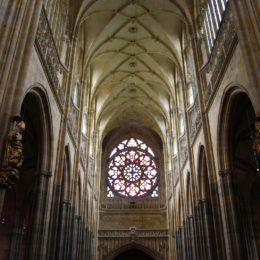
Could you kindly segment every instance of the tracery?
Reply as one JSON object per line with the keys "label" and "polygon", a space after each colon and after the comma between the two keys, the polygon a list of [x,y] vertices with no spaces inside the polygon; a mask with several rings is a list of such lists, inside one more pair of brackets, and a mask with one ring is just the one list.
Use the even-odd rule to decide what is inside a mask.
{"label": "tracery", "polygon": [[121,142],[116,148],[114,148],[110,154],[109,159],[107,173],[107,181],[109,188],[119,195],[125,197],[139,197],[147,195],[155,189],[158,182],[159,177],[155,157],[155,155],[150,147],[147,146],[143,141],[134,138],[130,138]]}

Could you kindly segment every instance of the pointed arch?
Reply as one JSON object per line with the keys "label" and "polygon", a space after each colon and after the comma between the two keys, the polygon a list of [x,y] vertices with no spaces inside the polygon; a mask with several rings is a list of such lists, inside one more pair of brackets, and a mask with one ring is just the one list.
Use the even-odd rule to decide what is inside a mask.
{"label": "pointed arch", "polygon": [[209,197],[209,188],[208,173],[208,169],[206,159],[205,148],[202,144],[199,148],[198,164],[198,168],[197,173],[198,171],[197,178],[198,188],[198,192],[200,199],[210,198]]}
{"label": "pointed arch", "polygon": [[135,242],[133,242],[125,245],[119,248],[118,248],[112,252],[110,254],[105,260],[113,260],[115,257],[124,252],[131,249],[136,249],[141,251],[147,254],[156,260],[162,260],[153,250],[139,243]]}
{"label": "pointed arch", "polygon": [[[52,134],[51,113],[47,93],[41,85],[35,85],[29,88],[22,101],[20,110],[21,118],[25,123],[26,128],[23,134],[23,153],[24,157],[23,164],[20,169],[20,178],[14,189],[7,192],[5,203],[8,209],[9,199],[8,193],[13,194],[10,198],[14,197],[16,202],[13,214],[14,218],[9,230],[12,234],[10,239],[11,243],[8,253],[10,259],[30,258],[34,258],[38,251],[46,245],[38,242],[43,240],[43,236],[46,227],[45,214],[49,200],[48,193],[50,187],[49,180],[51,176],[53,152]],[[22,228],[23,236],[19,236],[19,232],[13,232]]]}

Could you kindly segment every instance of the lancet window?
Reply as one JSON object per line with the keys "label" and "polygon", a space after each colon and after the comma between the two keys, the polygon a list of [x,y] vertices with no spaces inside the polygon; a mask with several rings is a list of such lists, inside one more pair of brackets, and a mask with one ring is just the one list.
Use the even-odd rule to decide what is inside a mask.
{"label": "lancet window", "polygon": [[203,33],[205,34],[207,43],[208,51],[210,54],[213,47],[220,25],[222,21],[223,15],[225,11],[228,0],[208,0],[205,10],[204,16],[203,29]]}

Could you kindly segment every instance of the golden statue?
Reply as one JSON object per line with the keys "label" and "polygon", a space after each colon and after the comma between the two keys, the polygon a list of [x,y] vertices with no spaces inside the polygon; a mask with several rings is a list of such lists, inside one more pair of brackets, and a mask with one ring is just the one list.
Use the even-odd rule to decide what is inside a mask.
{"label": "golden statue", "polygon": [[260,123],[258,120],[255,124],[255,135],[253,148],[256,150],[257,150],[257,151],[260,156]]}
{"label": "golden statue", "polygon": [[23,160],[22,146],[23,148],[22,140],[22,133],[25,129],[25,125],[24,121],[20,121],[15,125],[15,129],[8,134],[8,136],[5,148],[4,155],[0,171],[0,185],[5,187],[6,188],[11,188],[14,186],[15,182],[19,180],[19,173],[18,168],[22,166]]}

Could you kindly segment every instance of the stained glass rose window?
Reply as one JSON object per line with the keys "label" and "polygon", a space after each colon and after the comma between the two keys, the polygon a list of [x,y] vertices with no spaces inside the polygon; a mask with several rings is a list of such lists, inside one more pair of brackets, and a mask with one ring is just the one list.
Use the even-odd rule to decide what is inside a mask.
{"label": "stained glass rose window", "polygon": [[138,197],[145,196],[156,188],[159,179],[157,167],[154,154],[151,148],[147,146],[144,142],[138,139],[132,138],[131,139],[122,141],[116,148],[114,148],[110,154],[109,159],[107,173],[107,180],[109,188],[119,195],[125,197]]}

